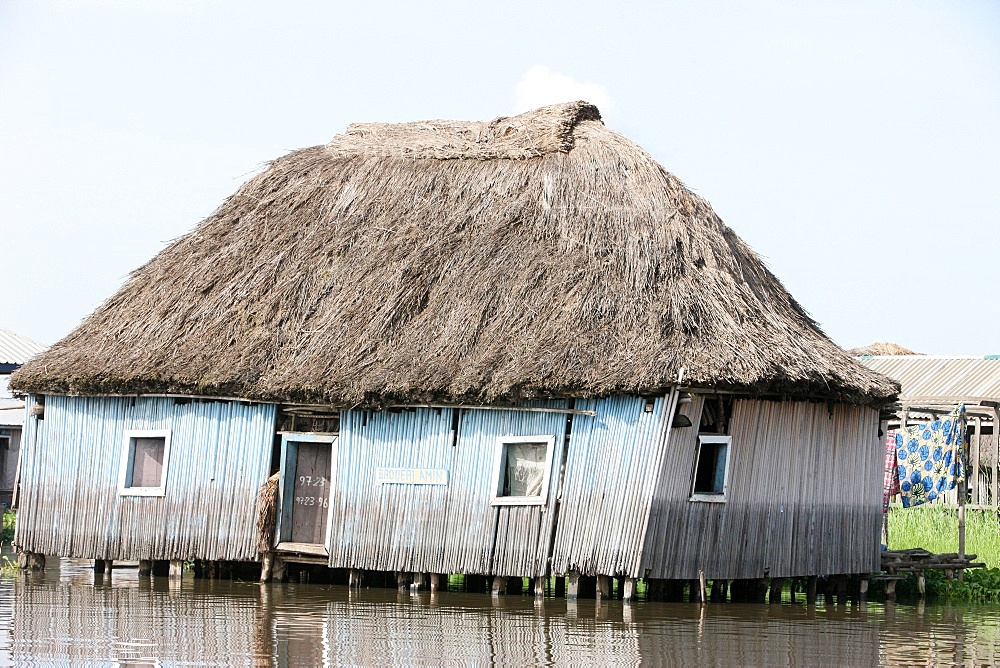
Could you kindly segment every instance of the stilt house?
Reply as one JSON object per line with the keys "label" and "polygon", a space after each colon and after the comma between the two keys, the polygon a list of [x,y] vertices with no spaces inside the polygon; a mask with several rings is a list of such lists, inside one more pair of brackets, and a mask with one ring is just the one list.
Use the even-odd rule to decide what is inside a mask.
{"label": "stilt house", "polygon": [[636,144],[605,127],[595,106],[579,101],[485,122],[355,124],[328,144],[292,152],[243,186],[203,223],[156,256],[66,338],[16,373],[11,384],[34,408],[25,430],[21,509],[15,542],[23,552],[100,559],[257,560],[254,496],[273,472],[279,472],[280,511],[271,548],[281,555],[307,555],[333,568],[532,577],[571,573],[638,578],[753,578],[878,571],[883,456],[877,408],[896,397],[898,385],[861,365],[829,340],[757,257],[714,212]]}

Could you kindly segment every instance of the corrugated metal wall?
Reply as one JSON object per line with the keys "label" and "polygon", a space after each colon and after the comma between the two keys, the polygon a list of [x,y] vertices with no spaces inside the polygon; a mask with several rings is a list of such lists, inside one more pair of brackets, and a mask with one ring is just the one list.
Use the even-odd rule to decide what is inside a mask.
{"label": "corrugated metal wall", "polygon": [[596,410],[596,417],[574,415],[552,562],[553,572],[563,573],[573,570],[586,574],[638,576],[648,515],[656,481],[666,402],[663,398],[656,399],[651,412],[645,412],[646,401],[638,397],[613,397],[576,403],[576,408]]}
{"label": "corrugated metal wall", "polygon": [[[331,489],[330,566],[390,571],[464,573],[531,576],[545,573],[565,433],[566,415],[561,413],[461,410],[457,441],[452,445],[451,432],[454,409],[423,408],[399,412],[346,411],[342,413],[335,486]],[[556,438],[547,506],[490,506],[495,448],[499,436],[524,436],[550,435]],[[375,469],[381,467],[444,469],[449,471],[448,486],[375,483]],[[534,404],[538,407],[566,408],[566,402],[556,401]]]}
{"label": "corrugated metal wall", "polygon": [[[44,419],[27,418],[22,446],[21,495],[15,541],[25,551],[58,556],[115,559],[171,559],[256,560],[254,503],[258,489],[268,477],[274,435],[275,405],[201,400],[179,402],[169,398],[102,398],[47,396]],[[165,497],[119,496],[117,489],[125,429],[172,429]]]}
{"label": "corrugated metal wall", "polygon": [[[707,578],[754,578],[759,577],[870,572],[878,570],[881,523],[881,492],[884,449],[878,438],[878,411],[867,407],[796,402],[736,400],[732,415],[728,501],[724,503],[701,503],[688,501],[698,438],[696,427],[673,430],[663,458],[663,468],[646,539],[643,566],[652,578],[696,578],[701,569]],[[680,407],[697,425],[703,399],[696,395],[691,403]]]}

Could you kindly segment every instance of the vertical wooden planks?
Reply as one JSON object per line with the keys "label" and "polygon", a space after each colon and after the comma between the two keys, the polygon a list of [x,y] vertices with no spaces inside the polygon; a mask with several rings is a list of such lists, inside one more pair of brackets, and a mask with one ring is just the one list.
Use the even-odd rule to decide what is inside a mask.
{"label": "vertical wooden planks", "polygon": [[[690,502],[689,498],[696,434],[678,430],[672,436],[664,457],[665,474],[654,503],[643,563],[652,578],[691,579],[703,568],[707,578],[740,579],[778,577],[877,570],[881,511],[882,449],[877,439],[878,415],[874,409],[839,404],[738,400],[734,405],[730,432],[732,436],[729,492],[725,503]],[[689,406],[695,409],[698,397]]]}

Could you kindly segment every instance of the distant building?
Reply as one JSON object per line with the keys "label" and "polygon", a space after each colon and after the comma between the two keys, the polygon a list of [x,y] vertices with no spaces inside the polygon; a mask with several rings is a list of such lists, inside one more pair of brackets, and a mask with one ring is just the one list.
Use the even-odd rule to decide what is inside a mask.
{"label": "distant building", "polygon": [[[947,414],[960,404],[965,405],[969,423],[968,500],[972,506],[1000,508],[1000,431],[997,427],[1000,415],[1000,355],[970,356],[939,356],[912,354],[893,344],[875,344],[866,348],[853,350],[862,364],[899,382],[902,388],[897,403],[889,408],[885,428],[896,428],[903,424],[924,422]],[[955,503],[955,491],[945,499]],[[880,354],[864,353],[877,350]]]}
{"label": "distant building", "polygon": [[25,403],[21,400],[14,400],[7,387],[10,374],[30,358],[44,350],[44,346],[12,332],[0,328],[0,506],[9,507],[12,501],[16,483],[22,430],[25,419]]}

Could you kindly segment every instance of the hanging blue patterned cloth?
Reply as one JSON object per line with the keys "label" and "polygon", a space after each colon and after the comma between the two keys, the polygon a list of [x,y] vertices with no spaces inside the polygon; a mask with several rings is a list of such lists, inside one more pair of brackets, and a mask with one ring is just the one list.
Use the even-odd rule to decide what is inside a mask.
{"label": "hanging blue patterned cloth", "polygon": [[954,488],[964,474],[964,456],[967,437],[965,407],[961,405],[946,417],[924,424],[907,427],[896,434],[896,454],[903,508],[911,507],[935,500],[945,492]]}

